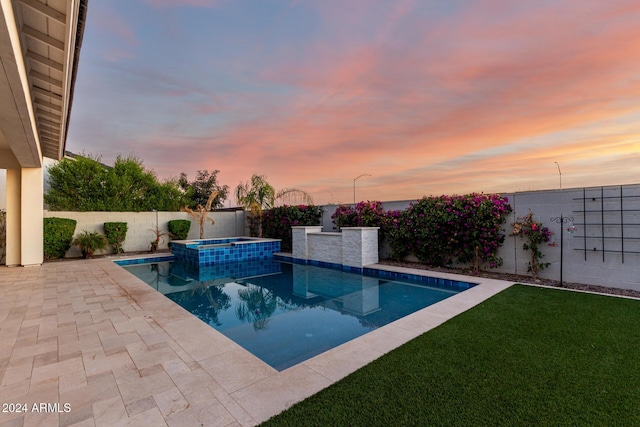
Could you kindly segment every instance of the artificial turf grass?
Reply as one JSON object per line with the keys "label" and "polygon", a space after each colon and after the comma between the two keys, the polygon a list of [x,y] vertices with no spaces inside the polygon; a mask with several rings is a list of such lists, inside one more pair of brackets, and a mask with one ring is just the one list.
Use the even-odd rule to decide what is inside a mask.
{"label": "artificial turf grass", "polygon": [[361,426],[412,425],[475,426],[482,425],[640,426],[640,301],[620,298],[521,285],[514,286],[393,351],[264,423],[263,426],[338,425]]}

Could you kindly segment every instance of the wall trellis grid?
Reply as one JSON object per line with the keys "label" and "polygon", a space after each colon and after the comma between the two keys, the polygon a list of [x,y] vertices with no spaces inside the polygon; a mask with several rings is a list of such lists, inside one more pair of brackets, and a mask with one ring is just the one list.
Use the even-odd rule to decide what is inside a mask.
{"label": "wall trellis grid", "polygon": [[622,185],[617,188],[608,188],[602,187],[598,188],[582,189],[582,197],[573,198],[574,201],[582,204],[582,209],[574,210],[574,213],[582,214],[583,220],[582,227],[583,233],[575,238],[583,238],[583,249],[575,249],[584,252],[584,257],[586,262],[588,252],[601,252],[603,263],[607,253],[620,254],[621,262],[625,262],[625,254],[640,254],[640,229],[636,230],[630,227],[640,227],[640,195],[634,194],[624,194]]}

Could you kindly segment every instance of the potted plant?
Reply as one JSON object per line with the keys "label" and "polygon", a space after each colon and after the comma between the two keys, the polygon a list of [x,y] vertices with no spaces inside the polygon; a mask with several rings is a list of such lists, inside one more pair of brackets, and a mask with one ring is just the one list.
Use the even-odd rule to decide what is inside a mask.
{"label": "potted plant", "polygon": [[161,231],[160,229],[156,227],[155,229],[150,229],[150,232],[151,231],[155,234],[156,238],[150,242],[151,248],[151,252],[154,253],[158,248],[159,244],[160,244],[164,241],[163,236],[170,235],[170,233]]}
{"label": "potted plant", "polygon": [[102,250],[106,249],[108,243],[106,238],[101,234],[97,232],[89,232],[85,230],[83,232],[76,236],[72,242],[72,244],[79,247],[84,258],[91,258],[96,250]]}

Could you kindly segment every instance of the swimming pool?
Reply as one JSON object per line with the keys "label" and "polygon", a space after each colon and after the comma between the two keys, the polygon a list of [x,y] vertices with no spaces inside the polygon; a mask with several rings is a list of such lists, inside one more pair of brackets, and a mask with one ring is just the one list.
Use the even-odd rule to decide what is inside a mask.
{"label": "swimming pool", "polygon": [[470,283],[449,281],[437,285],[424,283],[443,279],[424,278],[400,279],[391,276],[396,273],[367,271],[361,275],[334,269],[277,261],[270,259],[238,263],[227,263],[211,267],[205,273],[201,268],[196,272],[174,260],[123,266],[127,270],[276,369],[282,370],[444,299],[472,286]]}

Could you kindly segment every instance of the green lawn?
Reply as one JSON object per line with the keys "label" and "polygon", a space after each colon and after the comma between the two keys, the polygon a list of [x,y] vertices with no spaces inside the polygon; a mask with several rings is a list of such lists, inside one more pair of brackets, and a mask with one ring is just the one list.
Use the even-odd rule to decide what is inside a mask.
{"label": "green lawn", "polygon": [[516,285],[375,361],[349,376],[264,423],[263,426],[395,426],[399,425],[486,426],[506,425],[521,426],[640,426],[640,301],[560,290]]}

